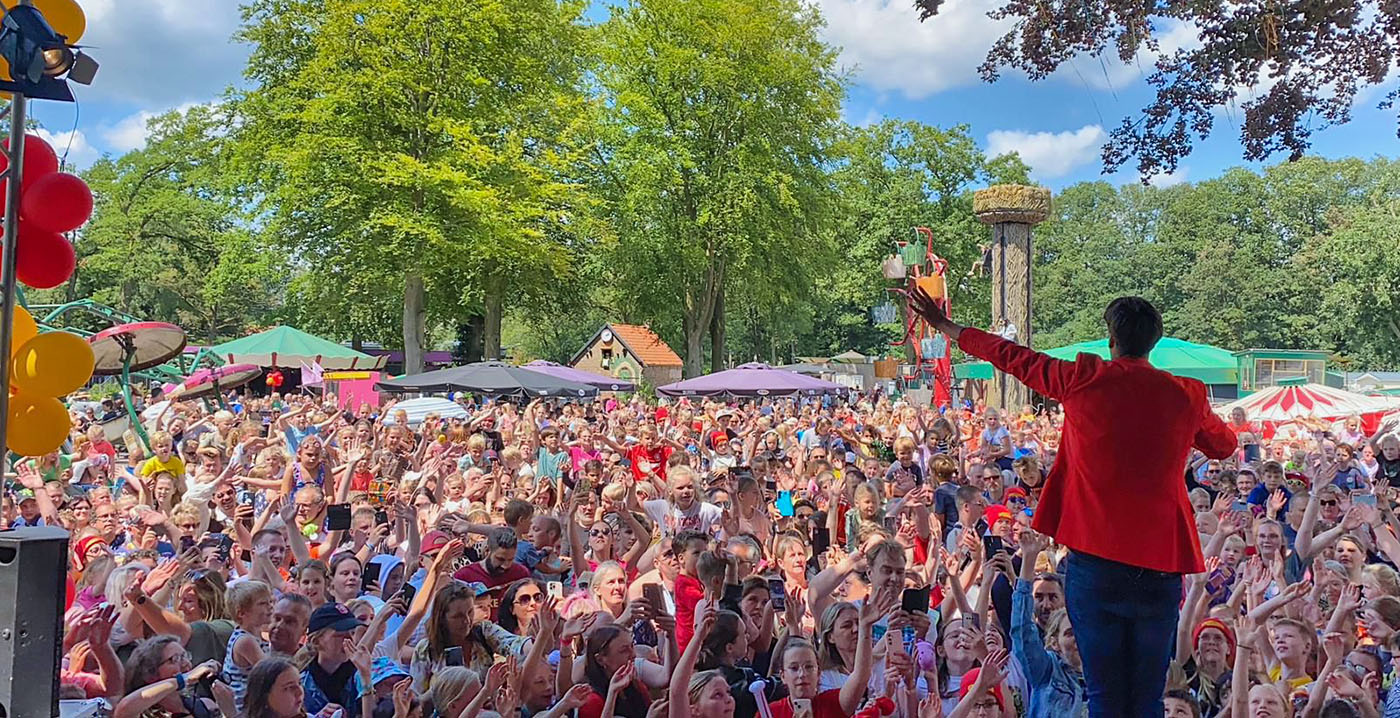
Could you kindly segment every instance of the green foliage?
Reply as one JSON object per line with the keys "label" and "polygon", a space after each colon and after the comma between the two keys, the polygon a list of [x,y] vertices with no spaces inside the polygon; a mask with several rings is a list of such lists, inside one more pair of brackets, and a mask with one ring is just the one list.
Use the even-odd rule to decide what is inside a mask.
{"label": "green foliage", "polygon": [[577,151],[571,142],[585,113],[578,93],[581,4],[547,0],[432,2],[409,0],[257,0],[247,5],[241,38],[256,45],[246,73],[254,87],[234,98],[243,121],[237,132],[246,181],[257,191],[268,237],[291,255],[305,274],[296,289],[307,328],[337,335],[380,336],[397,297],[410,372],[427,337],[429,316],[439,324],[466,316],[489,300],[502,301],[507,285],[516,298],[568,271],[570,253],[559,249],[560,234],[575,237],[586,228],[587,195],[565,177]]}
{"label": "green foliage", "polygon": [[1400,364],[1400,327],[1394,326],[1396,298],[1400,296],[1400,268],[1394,249],[1400,242],[1393,222],[1400,195],[1400,174],[1392,161],[1306,159],[1265,169],[1262,174],[1236,168],[1205,182],[1162,189],[1133,185],[1116,189],[1102,182],[1069,186],[1055,198],[1054,217],[1036,229],[1035,346],[1045,348],[1103,337],[1102,309],[1111,298],[1132,293],[1149,298],[1162,310],[1168,335],[1234,349],[1254,347],[1324,349],[1364,367],[1383,368]]}
{"label": "green foliage", "polygon": [[827,170],[829,144],[835,139],[843,90],[832,49],[819,40],[821,20],[814,7],[793,0],[633,0],[613,10],[600,29],[598,81],[604,98],[602,187],[617,238],[608,259],[619,299],[661,320],[662,331],[679,324],[681,332],[666,332],[682,351],[688,377],[703,370],[703,341],[727,292],[757,280],[766,284],[760,295],[745,297],[753,310],[772,316],[786,311],[795,297],[805,294],[822,259],[833,257],[825,224],[833,201]]}
{"label": "green foliage", "polygon": [[287,274],[279,254],[260,245],[242,222],[239,204],[222,179],[228,167],[227,146],[221,135],[230,120],[225,108],[198,105],[183,113],[172,112],[150,120],[148,144],[116,159],[102,158],[84,174],[95,195],[94,217],[78,238],[79,268],[67,287],[47,293],[33,293],[31,301],[61,300],[89,297],[133,315],[168,320],[183,326],[198,342],[238,336],[277,313]]}

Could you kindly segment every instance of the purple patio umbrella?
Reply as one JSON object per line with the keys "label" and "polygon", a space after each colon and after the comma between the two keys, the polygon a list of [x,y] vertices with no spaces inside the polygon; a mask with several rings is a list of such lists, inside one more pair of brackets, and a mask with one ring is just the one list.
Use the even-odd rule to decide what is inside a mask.
{"label": "purple patio umbrella", "polygon": [[799,395],[809,396],[836,393],[844,390],[841,385],[756,362],[741,365],[734,368],[678,382],[660,387],[658,393],[668,396],[725,396],[748,397]]}
{"label": "purple patio umbrella", "polygon": [[615,391],[622,392],[635,390],[635,383],[566,366],[557,363],[544,360],[536,360],[522,366],[529,370],[550,375],[562,379],[593,386],[603,391]]}

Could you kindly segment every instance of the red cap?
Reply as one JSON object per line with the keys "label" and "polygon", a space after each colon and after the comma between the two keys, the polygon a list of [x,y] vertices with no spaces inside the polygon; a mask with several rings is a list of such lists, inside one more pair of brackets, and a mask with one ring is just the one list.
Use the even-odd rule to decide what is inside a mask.
{"label": "red cap", "polygon": [[[971,689],[975,683],[980,673],[980,666],[970,670],[962,676],[958,695],[959,699],[963,698]],[[998,703],[999,708],[1004,710],[1006,705],[1000,684],[997,684],[991,691]]]}
{"label": "red cap", "polygon": [[669,409],[665,406],[660,406],[655,411],[655,421],[660,422],[665,421],[669,415]]}
{"label": "red cap", "polygon": [[1222,633],[1227,644],[1227,657],[1232,657],[1235,651],[1236,645],[1236,638],[1231,628],[1219,618],[1210,617],[1203,620],[1198,623],[1193,632],[1192,639],[1192,645],[1195,646],[1199,643],[1200,636],[1204,630],[1211,629],[1216,629]]}
{"label": "red cap", "polygon": [[452,539],[445,532],[438,530],[430,530],[422,538],[421,542],[420,553],[427,553],[440,550]]}
{"label": "red cap", "polygon": [[1009,498],[1013,496],[1018,496],[1024,500],[1028,500],[1028,495],[1025,489],[1018,486],[1005,489],[1004,498]]}
{"label": "red cap", "polygon": [[727,433],[720,431],[715,431],[710,436],[711,445],[717,445],[720,443],[727,442],[729,438]]}
{"label": "red cap", "polygon": [[988,505],[985,510],[984,517],[989,527],[995,526],[997,522],[1004,519],[1008,521],[1012,520],[1012,513],[1006,506],[998,504]]}

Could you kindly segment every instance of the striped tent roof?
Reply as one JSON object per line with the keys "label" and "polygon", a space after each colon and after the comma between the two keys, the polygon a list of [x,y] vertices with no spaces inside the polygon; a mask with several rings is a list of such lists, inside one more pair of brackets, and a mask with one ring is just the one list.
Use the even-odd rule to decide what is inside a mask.
{"label": "striped tent roof", "polygon": [[1367,396],[1313,383],[1294,386],[1277,386],[1262,390],[1219,408],[1221,414],[1227,417],[1234,408],[1243,408],[1248,418],[1253,421],[1280,422],[1306,417],[1330,419],[1388,411],[1400,408],[1400,397]]}

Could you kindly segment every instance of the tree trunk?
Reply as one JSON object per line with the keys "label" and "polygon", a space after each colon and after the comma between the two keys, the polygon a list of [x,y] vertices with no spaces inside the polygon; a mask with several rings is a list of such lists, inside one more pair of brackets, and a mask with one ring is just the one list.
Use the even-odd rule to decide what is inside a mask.
{"label": "tree trunk", "polygon": [[711,356],[711,371],[720,371],[726,368],[725,311],[725,293],[721,287],[716,297],[710,324]]}
{"label": "tree trunk", "polygon": [[424,366],[425,321],[426,317],[424,280],[420,274],[410,272],[405,279],[403,315],[404,365],[403,369],[405,374],[413,374],[422,373]]}
{"label": "tree trunk", "polygon": [[356,334],[352,336],[351,344],[351,348],[357,351],[363,352],[363,339],[360,335]]}
{"label": "tree trunk", "polygon": [[706,324],[694,317],[687,311],[683,317],[683,332],[685,344],[684,363],[684,378],[696,377],[704,373],[703,356],[703,339],[708,328]]}
{"label": "tree trunk", "polygon": [[504,297],[504,287],[496,282],[488,282],[483,301],[484,325],[483,332],[484,356],[486,360],[502,360],[501,339]]}

